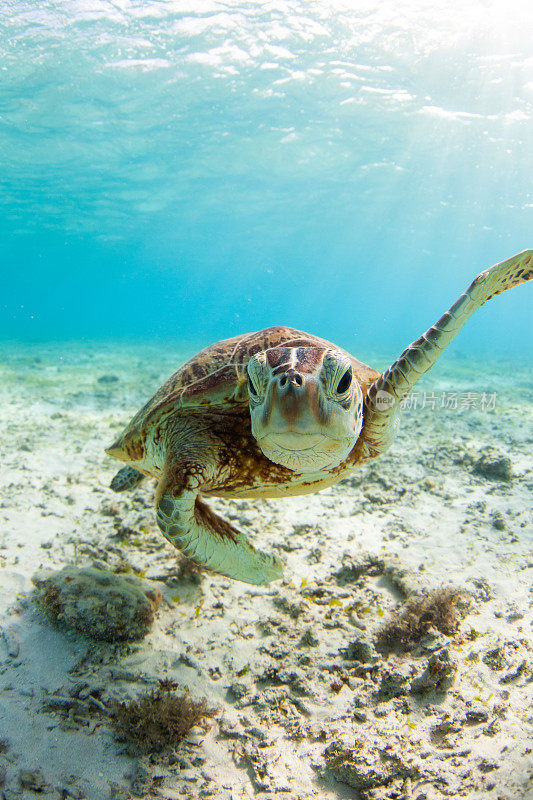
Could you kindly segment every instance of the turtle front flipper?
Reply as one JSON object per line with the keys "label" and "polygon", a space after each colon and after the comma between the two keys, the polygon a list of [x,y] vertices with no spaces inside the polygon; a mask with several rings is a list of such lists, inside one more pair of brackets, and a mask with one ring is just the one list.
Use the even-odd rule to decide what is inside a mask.
{"label": "turtle front flipper", "polygon": [[116,473],[110,484],[111,489],[116,492],[121,492],[130,490],[137,486],[146,476],[138,470],[130,466],[125,466]]}
{"label": "turtle front flipper", "polygon": [[495,295],[533,279],[533,250],[527,250],[481,273],[443,316],[418,339],[407,348],[401,355],[370,387],[365,402],[363,414],[363,427],[358,445],[353,449],[357,451],[357,460],[375,457],[387,449],[392,442],[397,427],[399,404],[409,393],[418,379],[433,366],[443,351],[451,342],[474,312]]}
{"label": "turtle front flipper", "polygon": [[157,523],[165,538],[187,557],[200,566],[219,574],[251,584],[267,584],[271,581],[282,577],[282,564],[276,557],[255,549],[241,532],[211,510],[197,495],[195,491],[182,491],[177,494],[167,489],[158,502],[157,511]]}

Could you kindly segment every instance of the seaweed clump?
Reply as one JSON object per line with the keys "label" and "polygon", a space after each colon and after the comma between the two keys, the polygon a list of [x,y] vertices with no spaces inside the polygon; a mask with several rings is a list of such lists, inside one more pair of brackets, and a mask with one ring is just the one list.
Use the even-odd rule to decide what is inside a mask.
{"label": "seaweed clump", "polygon": [[179,745],[187,736],[195,725],[201,725],[215,714],[216,709],[209,707],[205,699],[195,701],[186,694],[178,695],[163,682],[161,682],[159,688],[144,694],[133,700],[115,704],[112,714],[112,724],[119,738],[127,740],[144,752],[159,752],[167,748]]}
{"label": "seaweed clump", "polygon": [[395,649],[406,652],[414,649],[428,633],[430,629],[434,628],[446,635],[453,635],[457,630],[462,616],[461,609],[465,599],[464,593],[460,590],[449,587],[445,587],[409,598],[398,612],[380,628],[377,638],[380,646],[389,649]]}

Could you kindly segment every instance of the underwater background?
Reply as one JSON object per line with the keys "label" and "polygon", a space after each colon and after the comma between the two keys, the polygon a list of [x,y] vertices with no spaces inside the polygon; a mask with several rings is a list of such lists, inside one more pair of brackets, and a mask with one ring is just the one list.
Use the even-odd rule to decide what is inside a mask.
{"label": "underwater background", "polygon": [[[530,0],[39,0],[0,0],[0,797],[143,800],[394,800],[533,800],[533,502],[532,281],[503,293],[474,314],[438,363],[402,403],[402,423],[390,450],[323,492],[279,499],[209,498],[209,507],[261,548],[285,562],[284,578],[262,588],[200,570],[162,537],[156,522],[153,480],[119,494],[110,489],[120,463],[104,452],[162,382],[198,349],[219,339],[277,324],[294,326],[334,341],[377,369],[383,369],[445,312],[479,272],[532,246],[533,4]],[[214,714],[175,748],[140,755],[128,747],[135,723],[116,729],[117,711],[162,694],[205,702]],[[166,714],[162,747],[180,714]],[[137,612],[131,586],[144,586]],[[398,645],[389,652],[384,633]]]}
{"label": "underwater background", "polygon": [[[531,53],[532,7],[527,1],[467,0],[458,8],[453,2],[312,0],[264,2],[237,0],[46,0],[4,0],[0,9],[0,254],[2,269],[0,336],[4,341],[166,340],[195,345],[276,324],[289,324],[336,341],[358,355],[369,348],[388,349],[392,358],[438,318],[481,270],[531,245],[533,61]],[[501,296],[473,318],[452,347],[458,352],[530,359],[533,351],[530,323],[531,286]]]}

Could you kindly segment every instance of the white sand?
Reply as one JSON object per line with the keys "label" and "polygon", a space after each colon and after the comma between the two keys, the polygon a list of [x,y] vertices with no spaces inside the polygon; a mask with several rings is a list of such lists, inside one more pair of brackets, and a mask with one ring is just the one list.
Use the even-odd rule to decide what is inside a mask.
{"label": "white sand", "polygon": [[[213,501],[213,505],[247,531],[259,546],[278,552],[287,562],[285,583],[262,589],[207,574],[196,581],[179,568],[177,553],[160,537],[154,524],[153,487],[146,483],[130,494],[114,495],[107,487],[119,464],[106,457],[103,448],[164,378],[189,354],[153,346],[17,346],[0,350],[0,627],[0,739],[7,740],[0,758],[0,798],[37,797],[24,770],[41,771],[32,781],[45,798],[252,798],[363,798],[429,800],[447,797],[511,800],[533,797],[533,628],[532,427],[533,393],[529,382],[530,368],[504,363],[483,368],[473,360],[446,355],[418,390],[437,394],[437,409],[405,410],[401,432],[391,452],[347,481],[314,496],[278,501]],[[134,569],[157,581],[165,599],[150,635],[134,646],[96,644],[75,633],[55,629],[33,604],[31,576],[40,568],[95,562],[113,569]],[[145,691],[166,676],[219,707],[217,718],[205,736],[198,730],[176,753],[134,758],[116,741],[98,706]],[[370,662],[347,660],[340,651],[361,637],[373,647],[376,631],[407,591],[437,588],[445,583],[467,589],[473,604],[457,635],[441,638],[418,655],[384,656],[371,649]],[[409,681],[426,668],[432,648],[445,646],[457,668],[453,684],[445,694],[420,697],[409,692]],[[489,446],[510,457],[515,475],[511,482],[492,481],[471,471],[478,452]],[[441,392],[477,393],[477,408],[441,409]],[[399,776],[372,789],[372,769],[389,769],[397,764]],[[379,566],[348,581],[350,563],[363,563],[366,552]],[[82,700],[65,711],[50,707],[50,694],[69,699],[77,693]],[[481,392],[498,394],[495,410],[480,410]],[[337,776],[355,783],[354,768],[369,781],[361,793]],[[115,383],[97,382],[106,373],[119,377]],[[368,753],[366,773],[357,759]],[[334,575],[345,564],[344,581]]]}

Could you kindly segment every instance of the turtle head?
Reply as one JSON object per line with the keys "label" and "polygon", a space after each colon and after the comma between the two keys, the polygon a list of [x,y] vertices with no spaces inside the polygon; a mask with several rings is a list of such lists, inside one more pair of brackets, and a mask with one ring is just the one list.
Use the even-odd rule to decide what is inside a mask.
{"label": "turtle head", "polygon": [[348,355],[340,351],[322,347],[280,347],[266,350],[252,356],[247,367],[249,403],[251,416],[252,433],[265,456],[274,462],[299,473],[316,471],[337,466],[348,456],[361,431],[363,396]]}

